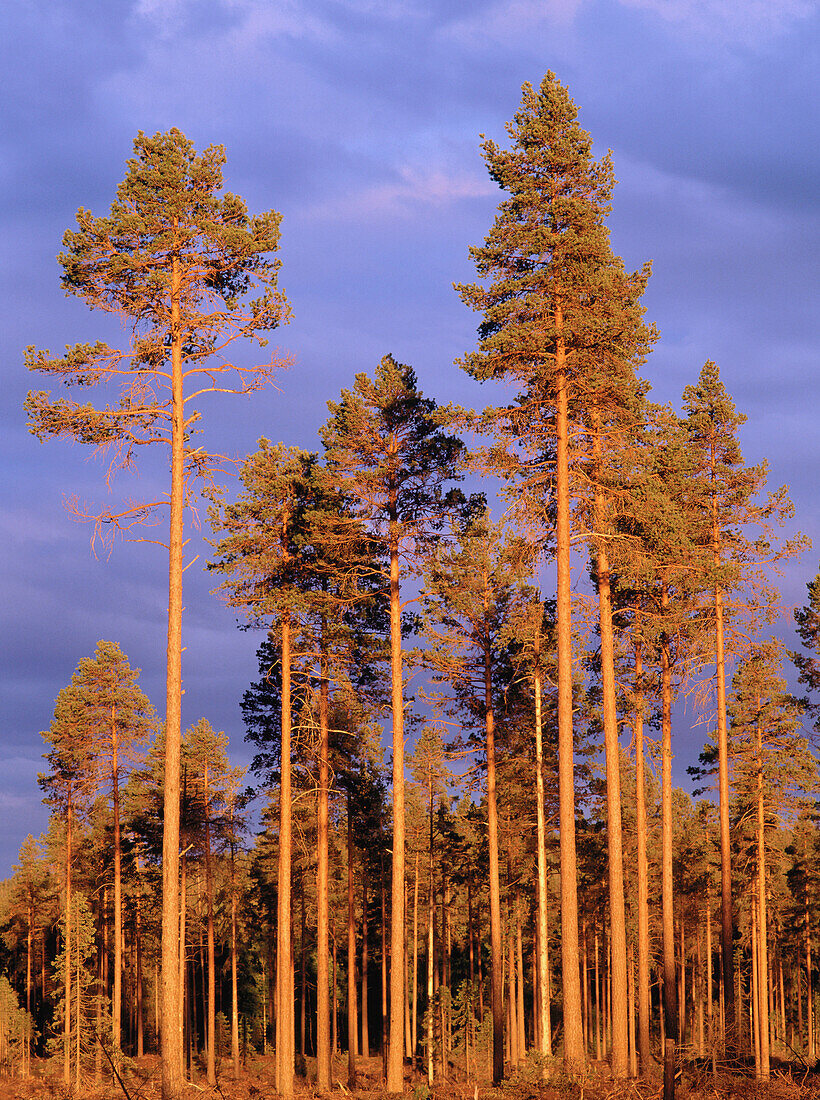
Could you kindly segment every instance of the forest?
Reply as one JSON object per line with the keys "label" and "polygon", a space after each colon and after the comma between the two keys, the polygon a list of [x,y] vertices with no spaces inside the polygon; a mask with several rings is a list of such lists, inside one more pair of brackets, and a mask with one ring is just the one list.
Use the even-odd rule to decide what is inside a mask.
{"label": "forest", "polygon": [[[477,340],[456,365],[507,401],[472,411],[422,394],[414,369],[388,354],[332,399],[313,451],[261,438],[231,482],[198,426],[215,400],[258,392],[283,364],[264,348],[292,308],[280,283],[280,214],[254,214],[223,186],[224,149],[197,150],[179,130],[139,136],[108,215],[81,209],[59,256],[65,293],[123,322],[123,347],[100,341],[25,352],[26,367],[76,395],[33,389],[25,402],[29,430],[39,441],[74,440],[105,456],[109,477],[157,448],[168,473],[165,493],[99,510],[70,505],[104,544],[136,536],[168,550],[167,697],[151,702],[117,640],[100,640],[56,698],[39,783],[51,817],[45,834],[25,838],[12,876],[0,884],[0,1067],[11,1096],[198,1096],[629,1097],[809,1095],[820,1048],[820,938],[817,732],[820,728],[820,573],[794,617],[802,648],[792,653],[777,636],[787,616],[777,584],[782,566],[811,549],[794,527],[788,487],[770,487],[767,463],[746,464],[740,442],[744,420],[713,361],[695,369],[677,408],[653,403],[644,370],[658,336],[641,303],[652,270],[626,271],[607,230],[615,180],[611,155],[596,160],[568,90],[551,71],[536,88],[526,83],[505,146],[483,139],[485,167],[504,195],[484,241],[469,248],[478,281],[454,289],[478,320]],[[259,630],[258,671],[240,703],[252,766],[232,765],[227,737],[205,717],[182,729],[184,569],[193,509],[208,526],[213,594],[234,610],[240,628]],[[673,728],[682,722],[703,732],[694,797],[673,784]]]}

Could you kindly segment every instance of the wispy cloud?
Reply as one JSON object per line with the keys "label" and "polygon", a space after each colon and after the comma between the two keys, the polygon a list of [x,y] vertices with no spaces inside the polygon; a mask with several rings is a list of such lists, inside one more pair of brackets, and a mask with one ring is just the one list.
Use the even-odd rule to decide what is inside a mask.
{"label": "wispy cloud", "polygon": [[817,0],[618,0],[622,5],[651,12],[688,35],[749,45],[754,45],[786,30],[796,21],[806,17],[817,11]]}
{"label": "wispy cloud", "polygon": [[523,35],[549,25],[570,26],[586,0],[503,0],[472,15],[451,22],[441,32],[442,37],[454,40],[463,46],[482,46],[492,43],[519,43]]}
{"label": "wispy cloud", "polygon": [[397,169],[398,179],[375,185],[307,207],[304,212],[310,219],[356,219],[365,215],[374,218],[418,215],[419,207],[443,207],[463,200],[495,194],[496,188],[487,178],[461,170],[403,165]]}

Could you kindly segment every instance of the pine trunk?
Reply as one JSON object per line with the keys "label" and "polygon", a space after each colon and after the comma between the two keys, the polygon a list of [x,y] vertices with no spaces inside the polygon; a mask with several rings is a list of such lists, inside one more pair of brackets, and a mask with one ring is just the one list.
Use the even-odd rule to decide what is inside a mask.
{"label": "pine trunk", "polygon": [[182,625],[183,515],[185,492],[184,456],[185,436],[180,308],[181,280],[178,255],[172,259],[171,287],[171,353],[172,385],[168,619],[166,665],[166,691],[164,805],[162,874],[162,1032],[161,1036],[162,1100],[180,1100],[183,1085],[182,1066],[182,1042],[178,1025],[182,994],[180,979],[179,904],[179,863]]}
{"label": "pine trunk", "polygon": [[634,726],[635,748],[636,792],[637,889],[638,897],[637,909],[638,939],[638,1043],[641,1071],[645,1076],[649,1071],[652,1059],[650,1032],[650,958],[647,845],[647,819],[645,789],[644,730],[644,696],[641,645],[635,647],[634,667],[635,677],[635,722]]}
{"label": "pine trunk", "polygon": [[770,1037],[769,1032],[770,1010],[767,928],[765,837],[765,819],[761,725],[758,720],[756,733],[757,777],[757,912],[759,925],[758,932],[759,1013],[760,1023],[760,1079],[767,1082],[770,1077]]}
{"label": "pine trunk", "polygon": [[329,805],[329,681],[328,658],[325,637],[325,625],[323,621],[322,628],[322,649],[320,659],[319,729],[320,735],[319,758],[319,780],[317,818],[317,1016],[316,1043],[317,1065],[317,1088],[320,1094],[329,1093],[331,1086],[330,998],[329,981],[329,908],[328,889],[329,841],[328,837]]}
{"label": "pine trunk", "polygon": [[[277,1088],[280,1094],[288,1100],[293,1096],[294,1072],[294,1015],[293,960],[291,922],[292,819],[291,772],[291,621],[286,613],[281,621],[281,669],[282,673],[281,712],[280,818],[276,982],[276,1068]],[[287,545],[287,520],[283,520],[283,544]]]}
{"label": "pine trunk", "polygon": [[[675,1075],[675,1035],[677,1031],[677,1018],[673,896],[673,843],[671,714],[672,698],[671,675],[668,640],[664,635],[661,642],[662,682],[661,686],[662,700],[662,937],[663,963],[664,1067],[664,1100],[673,1100]],[[668,591],[663,585],[661,602],[664,609],[668,606]]]}
{"label": "pine trunk", "polygon": [[348,873],[348,935],[347,958],[348,982],[348,1089],[352,1092],[357,1088],[357,1070],[356,1066],[357,1044],[357,1014],[355,918],[354,869],[353,821],[352,796],[348,791],[347,806],[347,851]]}
{"label": "pine trunk", "polygon": [[[548,993],[547,887],[543,744],[540,654],[540,627],[536,633],[534,663],[535,737],[536,748],[537,870],[537,932],[538,954],[538,1048],[544,1060],[551,1055],[551,1038],[550,1005]],[[546,1062],[542,1070],[546,1076]]]}
{"label": "pine trunk", "polygon": [[575,832],[574,748],[571,616],[570,539],[570,505],[568,451],[568,410],[566,349],[563,338],[563,312],[559,305],[554,310],[556,336],[555,382],[556,402],[556,536],[557,599],[556,608],[558,683],[558,745],[562,954],[564,1036],[564,1061],[566,1071],[573,1076],[583,1073],[585,1061],[581,1020],[578,926],[577,867]]}
{"label": "pine trunk", "polygon": [[499,876],[498,823],[496,790],[495,728],[492,692],[492,659],[490,647],[488,642],[484,648],[484,690],[487,780],[490,927],[491,937],[491,974],[493,1038],[492,1055],[492,1085],[497,1086],[504,1077],[504,1028],[502,983],[503,979],[503,966]]}
{"label": "pine trunk", "polygon": [[393,780],[393,844],[391,910],[390,1031],[388,1058],[387,1093],[398,1097],[403,1091],[404,1025],[403,992],[405,984],[403,971],[404,941],[405,818],[404,793],[403,683],[402,670],[401,611],[399,579],[399,553],[397,517],[394,504],[392,509],[389,545],[390,569],[390,620],[391,654]]}
{"label": "pine trunk", "polygon": [[206,764],[203,774],[204,800],[204,832],[207,921],[207,982],[206,1065],[206,1075],[208,1084],[212,1086],[216,1084],[215,1053],[215,1025],[216,1005],[214,911],[214,898],[211,859],[210,822],[209,806],[208,769]]}

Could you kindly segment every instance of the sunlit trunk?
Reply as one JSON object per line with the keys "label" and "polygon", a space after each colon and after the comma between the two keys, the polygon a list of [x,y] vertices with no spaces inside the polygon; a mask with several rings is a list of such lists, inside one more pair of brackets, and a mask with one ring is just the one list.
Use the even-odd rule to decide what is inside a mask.
{"label": "sunlit trunk", "polygon": [[179,848],[182,651],[182,628],[183,514],[185,493],[184,454],[185,438],[180,310],[181,280],[179,258],[176,254],[172,260],[170,304],[171,308],[171,490],[170,494],[168,616],[166,664],[165,757],[162,880],[162,1016],[161,1051],[163,1100],[179,1100],[182,1092],[182,1039],[178,1025],[181,1003],[179,921]]}
{"label": "sunlit trunk", "polygon": [[570,505],[568,451],[568,407],[566,350],[563,334],[563,313],[559,304],[553,309],[556,337],[555,375],[556,413],[556,565],[557,571],[556,610],[558,682],[558,756],[561,888],[561,934],[565,1068],[570,1075],[583,1073],[585,1061],[582,1031],[578,936],[577,868],[575,830],[574,749],[571,616],[570,538]]}
{"label": "sunlit trunk", "polygon": [[329,1092],[331,1085],[331,1064],[329,970],[328,838],[329,804],[329,681],[328,658],[325,634],[326,627],[323,621],[320,663],[319,725],[320,740],[319,753],[319,777],[317,819],[317,1028],[316,1032],[317,1088],[320,1093]]}
{"label": "sunlit trunk", "polygon": [[402,656],[398,529],[394,503],[391,512],[389,547],[390,571],[390,615],[393,771],[393,857],[392,862],[391,919],[390,1029],[388,1058],[387,1093],[394,1095],[403,1093],[404,1021],[403,1004],[404,917],[405,837],[403,705]]}

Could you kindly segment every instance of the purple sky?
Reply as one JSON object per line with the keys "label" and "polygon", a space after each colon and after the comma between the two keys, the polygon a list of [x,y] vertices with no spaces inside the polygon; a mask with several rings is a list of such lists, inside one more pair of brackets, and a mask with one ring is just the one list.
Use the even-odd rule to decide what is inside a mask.
{"label": "purple sky", "polygon": [[[143,673],[142,686],[161,709],[164,683],[165,564],[158,548],[117,545],[110,558],[91,555],[88,532],[62,508],[63,495],[104,500],[104,470],[82,448],[39,443],[26,432],[22,405],[27,389],[47,386],[22,368],[25,345],[52,348],[112,333],[105,320],[61,293],[55,254],[80,205],[106,214],[136,134],[179,127],[201,148],[214,141],[227,146],[226,184],[256,210],[282,211],[282,277],[295,317],[274,339],[295,360],[278,387],[252,399],[221,400],[207,434],[212,445],[241,458],[264,436],[313,449],[330,400],[388,352],[415,366],[423,389],[439,400],[482,406],[492,398],[452,365],[474,343],[477,318],[462,305],[450,284],[474,277],[467,246],[483,242],[499,198],[479,154],[479,133],[505,141],[504,124],[518,108],[522,81],[537,83],[549,68],[567,83],[600,154],[612,147],[619,185],[610,222],[614,247],[629,267],[655,261],[645,304],[662,337],[645,370],[656,400],[676,402],[708,357],[718,362],[725,383],[749,421],[742,437],[747,461],[770,460],[772,486],[790,483],[800,529],[820,543],[816,464],[817,257],[820,253],[818,86],[820,8],[816,0],[478,0],[128,0],[105,4],[92,0],[5,0],[0,17],[4,57],[4,117],[0,143],[5,386],[0,397],[2,608],[0,827],[0,878],[9,872],[25,835],[46,827],[36,779],[55,696],[100,637],[116,640]],[[187,573],[184,723],[204,715],[230,735],[234,759],[246,761],[238,702],[252,674],[259,634],[238,632],[196,563]],[[784,600],[802,603],[817,556],[813,551],[786,570]],[[681,757],[703,740],[681,727]],[[161,481],[161,464],[147,464],[142,487]],[[132,490],[125,481],[114,484],[114,501]]]}

